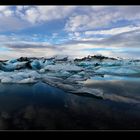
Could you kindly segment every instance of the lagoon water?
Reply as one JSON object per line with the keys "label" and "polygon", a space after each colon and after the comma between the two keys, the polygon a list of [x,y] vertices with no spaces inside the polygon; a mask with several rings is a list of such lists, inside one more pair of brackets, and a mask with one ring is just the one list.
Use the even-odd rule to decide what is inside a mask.
{"label": "lagoon water", "polygon": [[89,87],[95,87],[103,90],[105,94],[105,99],[96,99],[91,96],[85,95],[67,93],[58,88],[52,87],[44,83],[40,82],[33,84],[0,84],[0,129],[17,130],[80,130],[95,130],[130,129],[140,129],[140,82],[136,80],[107,80],[105,81],[94,78],[86,81],[85,85]]}

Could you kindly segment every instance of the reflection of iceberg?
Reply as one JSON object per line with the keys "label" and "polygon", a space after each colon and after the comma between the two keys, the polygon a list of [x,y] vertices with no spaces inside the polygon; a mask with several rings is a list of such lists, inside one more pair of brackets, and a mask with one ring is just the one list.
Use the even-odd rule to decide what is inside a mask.
{"label": "reflection of iceberg", "polygon": [[118,59],[101,56],[90,56],[83,58],[79,59],[69,60],[67,56],[56,56],[53,58],[27,58],[22,57],[18,59],[13,59],[6,61],[1,61],[0,64],[0,79],[1,83],[16,83],[20,84],[31,83],[35,83],[39,81],[42,81],[51,85],[62,89],[68,92],[79,94],[83,93],[84,94],[89,94],[94,95],[94,96],[103,98],[103,92],[101,92],[101,90],[94,88],[87,88],[82,81],[84,81],[88,79],[99,80],[127,80],[129,81],[134,80],[139,81],[140,79],[140,60],[132,60]]}

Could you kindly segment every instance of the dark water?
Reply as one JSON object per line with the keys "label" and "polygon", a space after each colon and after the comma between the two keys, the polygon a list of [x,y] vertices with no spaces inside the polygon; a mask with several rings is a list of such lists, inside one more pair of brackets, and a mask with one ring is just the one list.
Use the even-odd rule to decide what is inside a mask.
{"label": "dark water", "polygon": [[19,129],[26,130],[31,129],[44,130],[65,130],[94,129],[98,129],[102,130],[109,129],[140,129],[140,106],[139,102],[140,98],[140,86],[139,82],[127,82],[119,81],[117,82],[102,82],[88,83],[87,86],[103,89],[107,96],[107,98],[103,100],[90,97],[82,96],[77,95],[63,92],[62,90],[52,87],[44,83],[30,84],[18,85],[20,84],[0,84],[0,129],[21,130]]}

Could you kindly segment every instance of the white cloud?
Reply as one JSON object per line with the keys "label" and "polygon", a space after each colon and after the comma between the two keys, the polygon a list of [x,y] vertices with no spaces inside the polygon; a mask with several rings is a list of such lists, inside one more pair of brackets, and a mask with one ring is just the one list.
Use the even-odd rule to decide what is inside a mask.
{"label": "white cloud", "polygon": [[[85,49],[100,48],[104,48],[109,47],[113,49],[118,47],[119,48],[123,48],[128,47],[130,48],[135,47],[139,48],[140,44],[140,6],[17,6],[13,8],[13,6],[0,6],[0,32],[7,31],[12,31],[19,30],[30,27],[35,26],[41,23],[60,19],[67,23],[65,25],[65,30],[69,35],[64,37],[60,36],[57,32],[51,34],[52,40],[57,38],[60,43],[68,40],[70,41],[63,44],[55,47],[55,46],[52,47],[47,41],[43,43],[37,42],[32,42],[36,40],[41,36],[35,35],[30,37],[28,36],[22,37],[22,35],[19,36],[15,35],[8,36],[4,35],[0,35],[0,43],[7,43],[7,47],[13,50],[5,54],[13,57],[17,51],[17,56],[25,56],[23,55],[32,56],[45,56],[52,55],[58,53],[64,53],[72,55],[79,55],[81,56],[90,54],[93,52],[86,50],[81,52],[81,50]],[[120,20],[125,20],[129,21],[127,25],[119,26],[115,23]],[[106,54],[114,54],[114,52],[108,52],[103,50],[98,52]],[[101,37],[96,37],[96,35],[110,35],[105,38]],[[117,25],[116,27],[112,26],[112,29],[110,25]],[[0,51],[0,55],[5,56]],[[46,40],[49,40],[47,35]],[[45,40],[44,36],[41,37]],[[107,29],[103,29],[104,26]]]}
{"label": "white cloud", "polygon": [[[59,53],[61,53],[59,49],[47,42],[36,42],[20,41],[7,41],[9,42],[4,42],[0,44],[0,57],[1,59],[5,59],[18,58],[22,56],[27,57],[51,57]],[[5,39],[7,38],[3,36],[3,39]]]}
{"label": "white cloud", "polygon": [[[20,41],[14,40],[16,41],[11,41],[3,43],[3,46],[1,45],[3,47],[7,47],[5,48],[10,49],[8,53],[8,51],[6,51],[6,55],[4,55],[3,51],[0,51],[1,58],[9,58],[25,56],[30,57],[42,57],[42,56],[46,57],[50,57],[57,54],[63,54],[67,55],[71,57],[83,57],[88,55],[101,54],[107,56],[112,56],[112,57],[116,56],[123,57],[127,57],[140,58],[139,54],[140,50],[140,30],[134,30],[136,31],[131,31],[115,35],[109,38],[107,38],[100,40],[86,40],[82,39],[77,41],[71,40],[71,42],[66,42],[65,44],[57,45],[52,45],[46,42],[36,42]],[[1,36],[1,41],[6,39],[6,36]]]}
{"label": "white cloud", "polygon": [[0,6],[0,28],[1,26],[0,31],[12,31],[30,27],[38,25],[39,23],[46,22],[53,20],[62,19],[67,17],[71,15],[71,14],[74,10],[77,7],[75,6]]}
{"label": "white cloud", "polygon": [[57,19],[62,19],[68,16],[76,7],[74,6],[67,6],[69,7],[63,6],[15,6],[17,7],[11,6],[0,6],[0,28],[1,26],[0,31],[10,31],[19,30],[30,27],[36,25],[38,25],[38,23],[45,22]]}
{"label": "white cloud", "polygon": [[10,6],[0,6],[0,17],[3,16],[12,16],[13,14],[13,12]]}
{"label": "white cloud", "polygon": [[[20,23],[22,27],[23,26],[23,22],[26,23],[24,28],[28,28],[29,26],[33,26],[39,24],[37,23],[47,22],[53,20],[63,19],[66,18],[67,20],[65,27],[65,30],[69,32],[73,32],[82,31],[92,30],[99,27],[104,27],[114,23],[119,20],[124,19],[130,21],[138,20],[139,21],[134,21],[139,23],[140,19],[140,13],[139,15],[140,10],[140,6],[0,6],[0,18],[2,26],[4,26],[5,22],[4,22],[6,17],[8,22],[15,22],[15,26],[17,21],[18,21],[18,26]],[[12,27],[8,24],[9,27],[12,31]],[[14,25],[14,30],[16,29]],[[6,31],[6,27],[5,25],[5,29]],[[23,29],[23,27],[20,28]]]}
{"label": "white cloud", "polygon": [[0,17],[0,32],[8,31],[12,31],[19,30],[29,27],[32,27],[26,22],[24,22],[15,17],[4,17],[6,18]]}
{"label": "white cloud", "polygon": [[140,13],[139,15],[140,10],[140,6],[91,6],[93,7],[89,7],[89,9],[88,13],[80,13],[70,17],[65,26],[65,30],[71,32],[80,31],[84,31],[94,29],[101,27],[104,27],[111,24],[115,23],[116,21],[123,20],[132,21],[136,20],[140,20]]}
{"label": "white cloud", "polygon": [[135,6],[137,5],[133,6],[118,6],[117,8],[117,12],[120,14],[118,15],[123,17],[121,18],[124,18],[128,20],[130,20],[139,19],[140,17],[140,13],[139,15],[140,11],[140,6]]}
{"label": "white cloud", "polygon": [[[77,6],[32,6],[26,7],[26,8],[22,6],[18,6],[17,9],[17,15],[21,17],[23,19],[28,21],[28,22],[36,24],[37,23],[44,22],[57,19],[62,19],[69,15],[76,7]],[[23,14],[23,10],[24,8],[24,12]]]}
{"label": "white cloud", "polygon": [[32,7],[34,8],[27,9],[25,13],[24,19],[25,19],[30,22],[32,23],[36,23],[38,19],[40,16],[39,12],[36,8]]}
{"label": "white cloud", "polygon": [[85,35],[91,36],[89,35],[114,35],[122,33],[131,31],[138,30],[140,29],[140,26],[136,27],[138,26],[125,26],[123,27],[115,28],[103,30],[91,31],[87,31],[86,30]]}

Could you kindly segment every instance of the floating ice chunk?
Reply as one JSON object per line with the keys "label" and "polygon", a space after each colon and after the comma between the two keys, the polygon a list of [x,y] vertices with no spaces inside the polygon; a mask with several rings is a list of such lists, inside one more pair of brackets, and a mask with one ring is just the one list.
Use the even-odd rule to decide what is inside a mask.
{"label": "floating ice chunk", "polygon": [[83,77],[77,74],[75,74],[73,75],[69,78],[76,79],[82,78]]}
{"label": "floating ice chunk", "polygon": [[93,66],[94,66],[95,63],[96,65],[96,62],[92,61],[93,62],[87,61],[82,61],[77,64],[80,66],[86,67]]}
{"label": "floating ice chunk", "polygon": [[3,71],[11,71],[15,70],[15,66],[13,64],[3,65],[2,63],[1,68]]}
{"label": "floating ice chunk", "polygon": [[26,63],[28,62],[17,62],[13,64],[15,67],[15,69],[19,69],[24,68],[26,67]]}
{"label": "floating ice chunk", "polygon": [[61,82],[64,80],[61,78],[49,76],[47,75],[48,76],[44,76],[43,79],[44,82],[48,81]]}
{"label": "floating ice chunk", "polygon": [[68,92],[70,92],[71,90],[71,92],[75,90],[76,90],[76,86],[75,88],[74,86],[69,84],[57,83],[57,87],[62,89]]}
{"label": "floating ice chunk", "polygon": [[7,61],[6,64],[13,63],[17,62],[17,59],[11,59]]}
{"label": "floating ice chunk", "polygon": [[61,74],[62,72],[64,75],[68,75],[71,74],[67,71],[61,70]]}
{"label": "floating ice chunk", "polygon": [[85,76],[87,74],[83,71],[82,71],[78,73],[78,75],[83,76]]}
{"label": "floating ice chunk", "polygon": [[7,72],[9,73],[1,71],[0,72],[0,79],[2,79],[6,77],[10,77],[11,73]]}
{"label": "floating ice chunk", "polygon": [[58,87],[59,88],[63,90],[70,91],[76,90],[77,87],[78,89],[78,85],[75,86],[69,83],[69,81],[65,81],[61,78],[52,77],[46,76],[48,77],[43,78],[43,82],[44,82],[52,86]]}
{"label": "floating ice chunk", "polygon": [[125,63],[123,61],[119,60],[104,60],[101,64],[101,66],[105,67],[118,66],[123,66]]}
{"label": "floating ice chunk", "polygon": [[71,81],[73,80],[74,81],[84,81],[88,79],[85,77],[80,76],[82,75],[75,74],[66,79]]}
{"label": "floating ice chunk", "polygon": [[64,70],[65,71],[73,71],[78,72],[83,70],[84,69],[78,66],[67,64],[62,65],[64,64],[57,64],[55,65],[49,65],[44,68],[45,70],[56,71]]}
{"label": "floating ice chunk", "polygon": [[96,70],[97,73],[105,74],[109,74],[122,75],[130,75],[135,74],[138,72],[132,68],[129,66],[129,67],[115,66],[113,67],[102,67]]}
{"label": "floating ice chunk", "polygon": [[43,65],[44,67],[48,65],[53,65],[54,63],[54,61],[50,60],[46,60]]}
{"label": "floating ice chunk", "polygon": [[28,76],[28,72],[26,71],[18,72],[20,71],[14,71],[14,74],[12,74],[12,77],[16,79],[20,78],[18,79],[22,78],[22,79],[30,77]]}
{"label": "floating ice chunk", "polygon": [[59,77],[64,79],[69,77],[70,75],[71,77],[71,73],[66,71],[62,71],[64,70],[60,71],[62,70],[56,72],[54,71],[47,71],[46,74],[53,77]]}
{"label": "floating ice chunk", "polygon": [[38,81],[33,78],[27,78],[25,79],[24,79],[20,81],[16,82],[21,84],[32,83],[36,83]]}
{"label": "floating ice chunk", "polygon": [[68,56],[62,55],[58,56],[60,55],[56,56],[55,55],[55,60],[58,61],[67,61],[68,60]]}
{"label": "floating ice chunk", "polygon": [[11,63],[4,65],[1,66],[3,71],[13,71],[19,69],[25,68],[26,67],[26,63],[28,62],[14,62],[16,63]]}
{"label": "floating ice chunk", "polygon": [[31,71],[27,73],[28,77],[41,78],[41,76],[38,72],[34,71]]}
{"label": "floating ice chunk", "polygon": [[31,63],[31,65],[32,69],[36,70],[41,68],[40,62],[37,60],[33,60]]}
{"label": "floating ice chunk", "polygon": [[45,68],[44,70],[43,68],[38,71],[41,73],[45,73]]}
{"label": "floating ice chunk", "polygon": [[14,72],[12,75],[13,79],[18,79],[16,80],[20,79],[19,80],[27,78],[31,78],[32,77],[37,79],[42,77],[41,76],[38,72],[29,70],[25,70],[25,71],[18,72]]}
{"label": "floating ice chunk", "polygon": [[130,67],[121,67],[118,69],[117,70],[116,72],[118,73],[127,74],[132,74],[137,73],[137,71]]}
{"label": "floating ice chunk", "polygon": [[23,79],[25,79],[20,75],[17,74],[19,73],[12,75],[11,77],[13,78],[13,82],[15,82],[15,83]]}
{"label": "floating ice chunk", "polygon": [[59,77],[64,79],[69,77],[70,75],[71,77],[71,73],[67,71],[61,70],[60,71],[49,73],[47,74],[49,75],[56,76],[54,77]]}
{"label": "floating ice chunk", "polygon": [[[30,83],[35,81],[36,80],[33,81],[32,79],[37,79],[41,77],[42,76],[35,71],[31,71],[19,72],[12,71],[14,72],[4,72],[0,73],[0,78],[2,83],[21,83],[19,81],[26,83],[26,80],[29,80]],[[31,79],[29,79],[30,77]]]}
{"label": "floating ice chunk", "polygon": [[42,81],[52,86],[55,86],[55,88],[58,83],[62,83],[63,79],[61,78],[54,77],[48,76],[44,77],[43,77]]}
{"label": "floating ice chunk", "polygon": [[104,98],[104,95],[102,90],[89,88],[85,87],[82,87],[79,89],[71,92],[74,93],[75,93],[79,94],[77,93],[82,94],[86,94],[84,93],[94,95],[95,97],[100,98]]}
{"label": "floating ice chunk", "polygon": [[4,77],[6,78],[1,79],[1,83],[12,83],[13,81],[13,79],[9,77]]}

